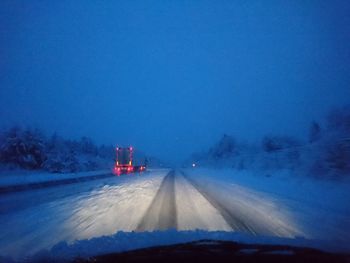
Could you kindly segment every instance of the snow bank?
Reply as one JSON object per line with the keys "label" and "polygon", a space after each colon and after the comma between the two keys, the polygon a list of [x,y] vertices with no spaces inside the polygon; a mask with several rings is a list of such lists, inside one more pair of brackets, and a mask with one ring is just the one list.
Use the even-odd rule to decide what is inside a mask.
{"label": "snow bank", "polygon": [[75,178],[100,175],[111,173],[111,170],[103,170],[86,172],[68,173],[53,173],[42,171],[17,170],[16,170],[10,170],[6,171],[0,171],[0,186],[3,187],[28,184],[35,183],[39,183],[59,180]]}
{"label": "snow bank", "polygon": [[259,174],[249,171],[240,171],[229,169],[196,169],[185,170],[189,175],[203,185],[222,190],[217,192],[222,195],[228,195],[225,197],[228,201],[235,199],[238,201],[253,202],[254,209],[260,209],[265,213],[269,213],[272,219],[284,217],[281,223],[289,222],[290,226],[295,225],[295,227],[301,231],[300,235],[310,239],[326,240],[331,243],[333,242],[350,250],[350,246],[348,242],[350,239],[350,180],[332,181],[300,176],[301,177],[294,176],[288,171],[282,171],[273,173]]}

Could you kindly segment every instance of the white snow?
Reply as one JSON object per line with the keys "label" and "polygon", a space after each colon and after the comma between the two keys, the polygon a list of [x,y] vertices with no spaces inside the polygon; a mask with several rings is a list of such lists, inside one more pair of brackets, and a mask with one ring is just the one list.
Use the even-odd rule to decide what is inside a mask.
{"label": "white snow", "polygon": [[231,227],[229,226],[220,214],[196,189],[185,180],[183,176],[178,175],[175,182],[176,201],[177,209],[178,230],[192,230],[199,229],[213,231],[232,231]]}
{"label": "white snow", "polygon": [[229,240],[252,243],[285,244],[312,247],[335,251],[350,251],[350,208],[348,204],[350,199],[349,182],[328,181],[301,177],[293,177],[287,172],[265,175],[260,175],[249,172],[239,172],[235,170],[191,168],[185,171],[188,177],[227,208],[235,210],[238,217],[243,220],[254,230],[255,234],[237,232],[225,220],[220,212],[184,177],[178,172],[175,178],[175,197],[177,216],[177,230],[146,232],[134,232],[155,197],[163,179],[169,170],[165,169],[154,170],[140,175],[130,175],[108,178],[75,184],[2,195],[0,199],[0,255],[17,259],[29,257],[34,261],[40,257],[69,258],[77,256],[88,256],[105,253],[122,251],[155,245],[171,244],[202,239]]}
{"label": "white snow", "polygon": [[23,170],[19,169],[17,170],[5,170],[0,171],[0,186],[3,187],[28,184],[35,183],[40,183],[58,180],[68,179],[75,178],[90,176],[100,175],[105,174],[112,173],[112,170],[102,170],[85,172],[69,173],[53,173],[42,171],[37,171]]}
{"label": "white snow", "polygon": [[[250,171],[240,171],[229,169],[202,169],[196,168],[187,170],[192,178],[196,178],[198,182],[211,188],[227,202],[232,202],[240,201],[253,209],[246,211],[249,213],[255,210],[259,215],[259,219],[264,220],[264,214],[267,220],[273,220],[274,230],[282,230],[286,227],[290,229],[290,234],[279,236],[301,236],[307,238],[325,240],[348,246],[349,250],[350,230],[350,180],[324,180],[302,176],[298,176],[287,171],[277,171],[274,173],[269,172],[268,176]],[[245,218],[249,218],[248,214]]]}
{"label": "white snow", "polygon": [[[32,254],[42,249],[48,249],[58,242],[65,241],[69,243],[78,240],[114,234],[119,231],[133,231],[153,199],[165,174],[168,170],[153,171],[151,177],[149,172],[141,175],[129,175],[96,180],[83,183],[25,192],[6,195],[0,200],[2,212],[0,218],[0,255],[9,255],[18,259]],[[17,203],[25,203],[23,208]],[[19,202],[14,203],[14,199]]]}

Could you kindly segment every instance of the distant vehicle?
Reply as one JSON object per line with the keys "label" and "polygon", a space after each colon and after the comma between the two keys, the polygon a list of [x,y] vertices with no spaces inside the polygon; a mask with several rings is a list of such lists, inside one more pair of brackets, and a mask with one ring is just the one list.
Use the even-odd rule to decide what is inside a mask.
{"label": "distant vehicle", "polygon": [[138,172],[142,172],[146,170],[146,164],[142,165],[133,165],[133,153],[134,149],[130,146],[131,147],[116,147],[116,162],[114,168],[114,174],[118,175],[131,173]]}

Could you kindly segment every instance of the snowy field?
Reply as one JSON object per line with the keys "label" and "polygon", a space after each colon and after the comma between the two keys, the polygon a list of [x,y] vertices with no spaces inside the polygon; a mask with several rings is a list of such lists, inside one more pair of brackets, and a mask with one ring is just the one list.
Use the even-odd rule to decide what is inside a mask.
{"label": "snowy field", "polygon": [[18,260],[29,258],[35,261],[39,257],[61,257],[88,256],[116,251],[120,251],[155,245],[170,244],[207,238],[238,241],[311,246],[333,251],[350,251],[350,233],[349,182],[325,181],[301,177],[296,178],[284,173],[264,175],[257,175],[229,170],[191,169],[169,173],[169,169],[150,171],[141,175],[127,175],[22,192],[2,194],[0,200],[0,255],[5,263],[11,258]]}

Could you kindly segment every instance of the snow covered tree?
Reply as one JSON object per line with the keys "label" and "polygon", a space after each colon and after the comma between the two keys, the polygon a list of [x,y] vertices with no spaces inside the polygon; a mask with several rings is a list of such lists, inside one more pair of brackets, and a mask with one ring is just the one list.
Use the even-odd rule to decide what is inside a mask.
{"label": "snow covered tree", "polygon": [[65,156],[68,152],[68,150],[65,141],[59,136],[55,133],[47,142],[46,146],[46,150],[47,158],[43,164],[43,168],[48,171],[57,173],[62,172],[65,168]]}
{"label": "snow covered tree", "polygon": [[0,162],[7,165],[27,169],[44,169],[51,172],[59,173],[85,171],[89,171],[99,169],[105,169],[111,166],[115,157],[115,150],[113,146],[105,146],[97,147],[89,137],[82,137],[80,141],[72,140],[67,140],[55,134],[48,139],[37,129],[23,129],[19,127],[14,127],[0,134]]}
{"label": "snow covered tree", "polygon": [[47,154],[47,158],[43,165],[43,168],[51,172],[60,173],[71,172],[75,172],[83,170],[83,165],[81,165],[77,156],[81,150],[80,143],[73,140],[65,140],[56,134],[54,134],[48,141],[46,146]]}
{"label": "snow covered tree", "polygon": [[5,132],[4,136],[4,140],[1,146],[0,151],[0,158],[2,162],[15,164],[23,168],[30,169],[39,169],[46,158],[45,151],[44,142],[45,138],[41,132],[37,129],[33,130],[30,129],[24,130],[18,127],[12,127],[9,131]]}
{"label": "snow covered tree", "polygon": [[64,168],[64,172],[77,172],[80,170],[82,170],[82,168],[78,160],[74,151],[72,150],[70,150],[68,154],[65,155],[64,163],[65,167]]}
{"label": "snow covered tree", "polygon": [[115,151],[115,147],[114,147],[111,145],[105,146],[107,145],[103,145],[98,148],[98,156],[102,158],[114,160],[115,158],[116,153]]}
{"label": "snow covered tree", "polygon": [[19,157],[22,151],[23,146],[22,140],[23,142],[22,136],[22,132],[21,128],[16,126],[7,131],[4,132],[3,139],[0,150],[0,154],[1,162],[6,163],[11,163],[18,164],[19,162]]}
{"label": "snow covered tree", "polygon": [[45,151],[45,138],[43,134],[40,130],[36,129],[34,130],[28,130],[24,132],[24,137],[26,150],[26,154],[23,157],[23,162],[24,166],[25,166],[32,169],[39,169],[46,158]]}
{"label": "snow covered tree", "polygon": [[79,143],[81,148],[81,152],[87,154],[97,155],[98,151],[97,147],[96,147],[91,139],[87,137],[82,137]]}

